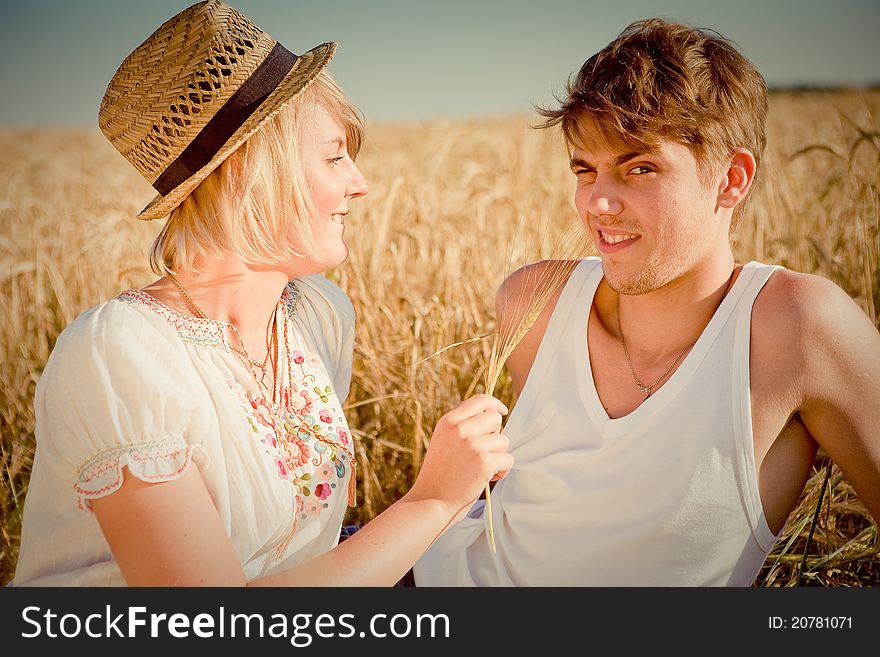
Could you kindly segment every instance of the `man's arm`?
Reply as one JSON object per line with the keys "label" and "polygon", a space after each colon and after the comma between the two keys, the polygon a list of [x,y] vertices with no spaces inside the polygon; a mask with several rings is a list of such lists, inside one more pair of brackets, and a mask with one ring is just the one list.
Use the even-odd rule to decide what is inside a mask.
{"label": "man's arm", "polygon": [[840,468],[876,522],[880,524],[880,334],[866,315],[843,290],[822,277],[779,271],[781,285],[776,286],[789,300],[785,305],[799,334],[792,339],[796,344],[800,406],[797,411],[808,431]]}

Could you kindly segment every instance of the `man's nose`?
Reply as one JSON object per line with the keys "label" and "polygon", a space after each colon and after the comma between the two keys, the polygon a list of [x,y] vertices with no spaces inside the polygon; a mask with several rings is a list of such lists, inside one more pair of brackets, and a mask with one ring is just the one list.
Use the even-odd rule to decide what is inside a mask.
{"label": "man's nose", "polygon": [[612,180],[610,176],[598,176],[590,188],[587,200],[587,209],[589,213],[597,216],[608,215],[617,215],[622,211],[623,205],[620,199],[616,183]]}

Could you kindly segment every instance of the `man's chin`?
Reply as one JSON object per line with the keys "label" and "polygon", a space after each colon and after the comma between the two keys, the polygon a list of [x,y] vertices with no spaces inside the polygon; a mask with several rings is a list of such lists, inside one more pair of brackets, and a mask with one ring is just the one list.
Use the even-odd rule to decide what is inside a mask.
{"label": "man's chin", "polygon": [[647,294],[656,290],[661,286],[657,284],[655,277],[642,271],[634,272],[626,272],[606,267],[603,260],[603,272],[606,283],[611,289],[619,294],[629,296],[637,296]]}

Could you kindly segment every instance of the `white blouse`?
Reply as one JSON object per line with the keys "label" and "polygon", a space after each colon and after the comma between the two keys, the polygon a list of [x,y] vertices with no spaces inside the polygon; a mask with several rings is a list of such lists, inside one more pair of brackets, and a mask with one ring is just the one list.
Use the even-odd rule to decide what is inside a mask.
{"label": "white blouse", "polygon": [[279,374],[273,404],[267,401],[248,370],[230,349],[225,323],[180,314],[141,290],[130,290],[81,314],[59,337],[36,389],[36,452],[25,505],[20,552],[14,585],[85,586],[125,585],[125,581],[93,514],[89,502],[121,487],[123,466],[145,483],[176,480],[195,462],[216,506],[248,581],[311,559],[335,547],[354,482],[352,475],[353,440],[341,408],[349,390],[355,313],[344,292],[321,275],[298,278],[285,289],[275,315],[279,347]]}

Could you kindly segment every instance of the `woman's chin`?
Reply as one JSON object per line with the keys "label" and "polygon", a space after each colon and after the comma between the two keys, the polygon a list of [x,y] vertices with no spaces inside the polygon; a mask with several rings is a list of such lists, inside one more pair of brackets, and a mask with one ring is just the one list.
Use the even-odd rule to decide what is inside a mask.
{"label": "woman's chin", "polygon": [[346,248],[343,253],[339,257],[335,259],[335,263],[328,267],[326,269],[331,269],[342,265],[348,258],[349,253]]}
{"label": "woman's chin", "polygon": [[292,264],[287,274],[291,280],[297,277],[315,274],[321,274],[341,265],[348,259],[349,252],[347,247],[343,244],[340,246],[331,250],[325,250],[315,256],[311,256],[304,258],[297,258]]}
{"label": "woman's chin", "polygon": [[348,259],[348,250],[344,249],[341,251],[321,258],[315,262],[315,271],[312,273],[324,273],[341,265]]}

